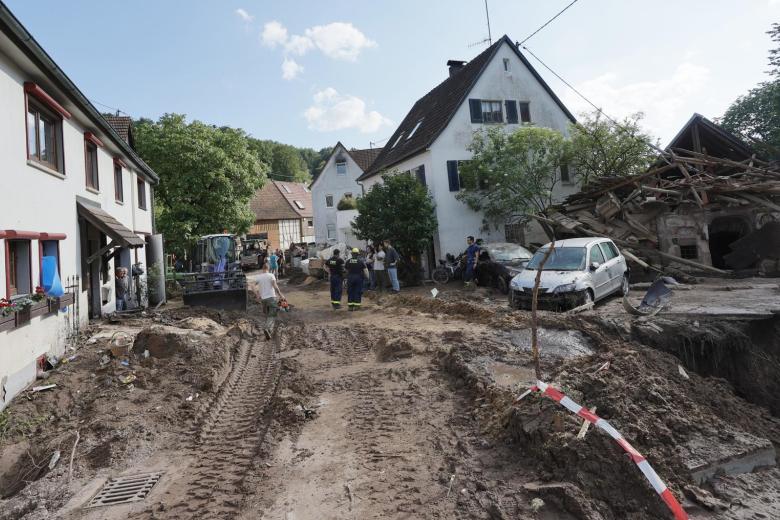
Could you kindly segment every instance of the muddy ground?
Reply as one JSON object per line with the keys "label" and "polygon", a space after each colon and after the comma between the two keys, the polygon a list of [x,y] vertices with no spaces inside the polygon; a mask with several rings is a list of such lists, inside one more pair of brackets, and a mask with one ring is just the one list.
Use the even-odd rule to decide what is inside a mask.
{"label": "muddy ground", "polygon": [[[502,296],[486,291],[447,290],[434,300],[424,287],[396,296],[367,296],[362,312],[332,311],[322,283],[284,288],[294,309],[281,316],[274,338],[267,342],[257,328],[258,308],[244,314],[175,308],[132,320],[98,326],[85,335],[73,361],[50,372],[57,389],[20,395],[7,409],[0,427],[0,519],[141,519],[185,518],[298,519],[372,518],[577,519],[593,520],[670,518],[668,511],[634,464],[610,438],[593,428],[580,440],[582,422],[551,401],[534,394],[515,404],[516,396],[535,381],[529,350],[529,314],[509,311]],[[780,421],[748,391],[740,392],[726,379],[699,376],[685,361],[640,334],[644,327],[607,320],[598,312],[575,316],[541,313],[542,378],[611,422],[649,461],[694,518],[741,519],[780,518],[780,471],[769,463],[780,440]],[[130,504],[85,508],[108,478],[152,472],[162,475],[146,498]],[[102,358],[119,329],[135,340],[135,353]],[[696,478],[714,468],[713,461],[735,461],[749,466],[734,474]],[[48,465],[56,451],[61,457],[50,471]],[[764,357],[778,353],[768,345]]]}

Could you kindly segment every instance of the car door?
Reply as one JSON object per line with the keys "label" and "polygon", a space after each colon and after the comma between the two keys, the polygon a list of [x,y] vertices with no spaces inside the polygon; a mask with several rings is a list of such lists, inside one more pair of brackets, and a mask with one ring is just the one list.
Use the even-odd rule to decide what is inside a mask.
{"label": "car door", "polygon": [[619,253],[615,245],[611,241],[599,243],[600,247],[604,256],[610,280],[608,293],[611,293],[620,289],[625,269],[625,262],[623,258]]}
{"label": "car door", "polygon": [[593,283],[594,295],[595,301],[610,293],[610,283],[611,281],[603,253],[598,244],[593,244],[589,252],[588,265],[589,272]]}

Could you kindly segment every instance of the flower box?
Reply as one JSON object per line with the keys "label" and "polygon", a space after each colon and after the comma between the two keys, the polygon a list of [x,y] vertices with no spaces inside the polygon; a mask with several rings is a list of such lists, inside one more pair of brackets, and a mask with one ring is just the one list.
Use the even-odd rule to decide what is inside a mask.
{"label": "flower box", "polygon": [[32,306],[27,306],[22,308],[21,308],[14,313],[16,319],[15,326],[19,327],[26,324],[30,322],[31,318],[31,312]]}

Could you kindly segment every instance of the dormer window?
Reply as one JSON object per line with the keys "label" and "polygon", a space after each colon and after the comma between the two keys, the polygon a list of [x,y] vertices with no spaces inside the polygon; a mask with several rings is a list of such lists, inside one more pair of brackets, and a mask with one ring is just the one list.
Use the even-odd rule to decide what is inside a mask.
{"label": "dormer window", "polygon": [[422,119],[418,121],[412,130],[409,134],[406,139],[408,140],[413,136],[420,126],[423,121]]}
{"label": "dormer window", "polygon": [[297,208],[302,210],[305,209],[305,205],[300,201],[298,200],[294,200],[294,204],[295,204]]}
{"label": "dormer window", "polygon": [[391,147],[392,148],[393,148],[400,142],[403,137],[404,133],[402,132],[395,141]]}
{"label": "dormer window", "polygon": [[290,194],[292,193],[290,189],[286,184],[283,184],[281,185],[283,189],[286,193]]}

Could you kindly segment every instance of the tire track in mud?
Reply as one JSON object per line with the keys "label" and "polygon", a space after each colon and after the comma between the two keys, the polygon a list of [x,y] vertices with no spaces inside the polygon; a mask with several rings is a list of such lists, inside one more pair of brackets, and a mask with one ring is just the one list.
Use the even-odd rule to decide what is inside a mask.
{"label": "tire track in mud", "polygon": [[169,506],[163,506],[161,511],[154,512],[147,518],[181,518],[222,519],[235,517],[239,514],[245,493],[244,480],[262,446],[270,421],[264,417],[267,408],[275,394],[280,374],[280,362],[277,356],[276,340],[251,342],[242,337],[230,374],[204,417],[191,445],[182,456],[194,461],[185,472],[185,480],[171,486],[168,493],[174,496],[175,502]]}

